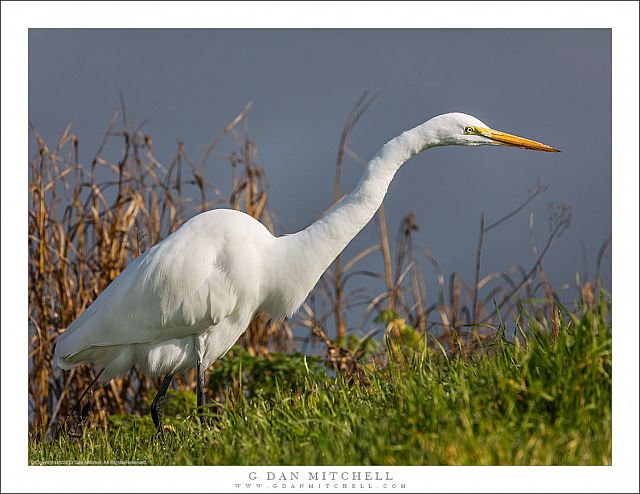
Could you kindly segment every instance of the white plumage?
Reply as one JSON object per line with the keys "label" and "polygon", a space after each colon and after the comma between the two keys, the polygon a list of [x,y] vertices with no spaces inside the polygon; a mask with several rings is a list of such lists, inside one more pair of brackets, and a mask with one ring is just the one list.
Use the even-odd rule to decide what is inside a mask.
{"label": "white plumage", "polygon": [[388,142],[370,162],[356,188],[323,217],[304,230],[295,234],[275,237],[260,223],[242,212],[220,209],[197,215],[172,234],[135,259],[59,337],[55,351],[56,363],[65,370],[80,364],[92,364],[99,370],[104,369],[100,379],[103,383],[126,372],[134,364],[151,376],[181,372],[195,367],[197,360],[205,368],[224,355],[243,333],[256,313],[265,312],[274,317],[285,317],[296,311],[325,270],[348,243],[368,222],[381,204],[395,172],[410,157],[430,147],[444,145],[508,145],[545,151],[556,151],[545,145],[490,129],[473,117],[458,112],[436,117]]}
{"label": "white plumage", "polygon": [[241,212],[221,209],[197,215],[176,231],[134,260],[67,329],[59,338],[56,348],[57,361],[62,368],[69,368],[80,363],[93,363],[98,369],[105,368],[100,380],[105,382],[126,372],[134,363],[150,375],[180,372],[194,367],[196,352],[200,349],[205,367],[225,353],[246,328],[259,305],[265,261],[269,256],[267,251],[277,240],[256,220]]}

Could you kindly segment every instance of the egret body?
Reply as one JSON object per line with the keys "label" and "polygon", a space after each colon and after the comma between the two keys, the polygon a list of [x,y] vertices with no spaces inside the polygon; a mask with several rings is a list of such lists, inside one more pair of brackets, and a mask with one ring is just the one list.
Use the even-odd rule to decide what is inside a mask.
{"label": "egret body", "polygon": [[152,414],[157,427],[162,431],[162,400],[174,374],[197,368],[198,405],[202,405],[202,371],[224,355],[244,332],[254,316],[261,311],[277,318],[290,316],[297,310],[328,266],[373,216],[380,206],[396,171],[411,157],[431,147],[450,145],[498,145],[552,152],[556,150],[546,145],[491,129],[474,117],[460,113],[449,113],[435,117],[387,142],[368,164],[361,179],[353,191],[321,218],[305,229],[294,234],[275,237],[257,220],[240,211],[219,209],[202,213],[192,218],[173,233],[128,264],[126,268],[59,337],[55,350],[55,360],[62,369],[69,369],[80,364],[90,364],[100,371],[101,384],[123,374],[134,364],[149,376],[166,376],[152,406]]}

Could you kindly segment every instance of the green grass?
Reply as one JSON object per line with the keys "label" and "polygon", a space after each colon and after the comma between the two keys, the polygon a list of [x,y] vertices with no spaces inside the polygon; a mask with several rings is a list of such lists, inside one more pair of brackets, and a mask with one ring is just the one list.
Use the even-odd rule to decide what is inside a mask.
{"label": "green grass", "polygon": [[154,437],[153,425],[149,416],[111,416],[108,427],[85,428],[82,438],[73,441],[63,434],[49,442],[31,438],[29,444],[29,463],[84,463],[143,462],[147,464],[274,465],[605,465],[611,464],[611,330],[605,302],[578,315],[563,311],[560,332],[552,339],[544,325],[529,317],[518,342],[504,336],[504,330],[484,350],[467,359],[448,357],[437,351],[414,352],[411,363],[392,361],[383,368],[367,368],[367,382],[352,382],[325,369],[317,360],[297,355],[252,359],[240,351],[222,360],[212,373],[213,380],[232,383],[226,388],[226,404],[209,417],[209,428],[201,427],[195,417],[194,394],[172,392],[167,404],[165,423],[170,426],[164,443]]}

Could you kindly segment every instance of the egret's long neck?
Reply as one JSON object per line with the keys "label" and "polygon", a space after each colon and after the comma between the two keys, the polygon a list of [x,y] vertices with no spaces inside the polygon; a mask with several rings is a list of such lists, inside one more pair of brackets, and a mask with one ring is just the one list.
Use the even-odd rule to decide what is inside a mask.
{"label": "egret's long neck", "polygon": [[370,220],[382,203],[389,185],[400,166],[428,145],[428,122],[406,132],[386,143],[369,163],[361,179],[352,192],[345,197],[326,214],[307,228],[295,234],[278,238],[278,249],[285,254],[286,261],[281,265],[280,282],[285,289],[293,291],[285,298],[293,297],[293,292],[302,297],[301,303],[326,269],[354,237]]}
{"label": "egret's long neck", "polygon": [[413,129],[393,139],[383,146],[373,159],[369,162],[359,182],[351,193],[346,196],[325,215],[298,234],[300,243],[316,260],[318,278],[323,272],[354,237],[371,219],[382,203],[392,179],[399,168],[411,157],[420,151],[419,146],[422,142],[411,134],[418,129]]}

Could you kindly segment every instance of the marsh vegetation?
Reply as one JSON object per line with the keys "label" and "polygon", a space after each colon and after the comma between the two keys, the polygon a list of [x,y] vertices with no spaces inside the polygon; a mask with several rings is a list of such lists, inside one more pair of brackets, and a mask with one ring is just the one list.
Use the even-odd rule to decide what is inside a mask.
{"label": "marsh vegetation", "polygon": [[[193,376],[178,377],[168,408],[170,432],[165,447],[155,441],[150,418],[145,414],[157,383],[135,370],[92,393],[84,410],[72,410],[79,396],[95,376],[93,369],[81,367],[65,373],[54,367],[52,356],[56,338],[133,259],[199,212],[220,206],[245,211],[277,234],[283,230],[269,204],[265,171],[261,168],[249,129],[250,104],[213,140],[200,160],[193,159],[181,142],[169,161],[155,155],[152,137],[128,122],[123,102],[90,163],[80,160],[80,139],[69,124],[56,144],[48,143],[31,127],[38,152],[29,163],[29,462],[138,461],[156,464],[605,464],[611,463],[611,348],[610,297],[600,284],[600,265],[610,242],[605,241],[598,255],[594,280],[577,280],[574,300],[564,303],[545,277],[542,260],[555,241],[570,224],[570,210],[562,204],[549,208],[549,234],[543,246],[532,243],[532,265],[483,275],[481,261],[484,238],[541,194],[546,187],[536,182],[520,205],[492,222],[480,217],[474,279],[466,282],[456,273],[445,273],[429,250],[412,242],[418,221],[410,212],[397,228],[388,228],[383,205],[375,218],[379,239],[352,257],[336,259],[294,318],[277,322],[258,315],[233,352],[210,368],[208,427],[201,427],[194,418]],[[348,146],[351,131],[372,100],[364,93],[347,118],[337,154],[335,200],[339,200],[341,169],[345,158],[360,159]],[[229,185],[218,184],[210,170],[212,161],[226,162],[231,169]],[[437,291],[427,293],[425,264],[436,272]],[[359,307],[363,318],[357,325],[348,325],[346,316]],[[220,143],[230,141],[236,150],[220,158]],[[362,260],[379,259],[378,270],[361,269]]]}

